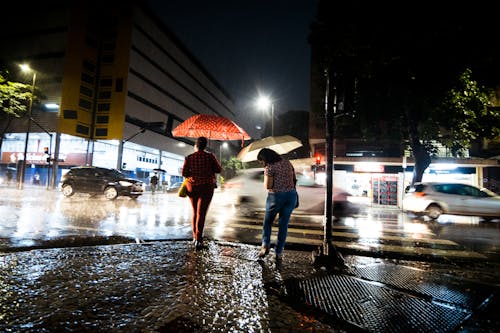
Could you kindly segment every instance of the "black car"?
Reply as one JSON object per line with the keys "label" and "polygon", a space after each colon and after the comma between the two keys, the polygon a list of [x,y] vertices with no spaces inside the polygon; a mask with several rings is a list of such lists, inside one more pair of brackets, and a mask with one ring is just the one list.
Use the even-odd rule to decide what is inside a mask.
{"label": "black car", "polygon": [[118,170],[99,167],[82,166],[71,168],[66,174],[62,176],[60,187],[63,194],[67,197],[71,196],[76,193],[103,194],[107,199],[112,200],[119,196],[128,196],[134,199],[143,194],[144,189],[143,182],[139,180],[129,178]]}

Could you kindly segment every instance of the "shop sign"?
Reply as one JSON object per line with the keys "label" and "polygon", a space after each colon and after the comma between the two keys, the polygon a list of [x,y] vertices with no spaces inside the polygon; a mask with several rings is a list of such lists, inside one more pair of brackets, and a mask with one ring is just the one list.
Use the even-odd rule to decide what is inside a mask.
{"label": "shop sign", "polygon": [[363,162],[359,163],[355,163],[354,166],[354,171],[357,172],[361,172],[380,173],[384,173],[384,165],[380,164],[381,163],[367,162]]}

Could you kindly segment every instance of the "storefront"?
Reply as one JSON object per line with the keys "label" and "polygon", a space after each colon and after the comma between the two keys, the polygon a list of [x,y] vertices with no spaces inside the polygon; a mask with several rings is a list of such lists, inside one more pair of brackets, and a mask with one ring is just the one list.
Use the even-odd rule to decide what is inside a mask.
{"label": "storefront", "polygon": [[[157,171],[161,184],[167,185],[182,179],[181,170],[185,157],[138,144],[127,143],[123,156],[122,171],[133,178],[143,180],[147,185],[151,176]],[[59,183],[61,176],[70,168],[74,166],[89,165],[111,168],[116,168],[117,163],[118,145],[118,140],[108,140],[96,141],[89,145],[87,139],[61,134],[60,139],[60,147],[55,175],[55,185]],[[31,133],[28,144],[25,177],[25,184],[50,186],[53,172],[55,144],[48,135],[40,133]],[[1,164],[2,176],[8,169],[13,175],[13,179],[19,182],[20,169],[22,165],[25,135],[24,133],[6,134],[2,145],[1,158]]]}
{"label": "storefront", "polygon": [[[412,183],[414,160],[409,158],[406,162],[399,158],[364,158],[334,158],[334,167],[333,186],[342,189],[351,194],[353,201],[369,205],[402,207],[402,201],[406,188]],[[483,172],[485,168],[499,168],[498,162],[494,160],[466,159],[437,159],[427,168],[421,181],[428,182],[451,182],[467,184],[483,188]],[[296,169],[302,172],[312,172],[318,184],[326,185],[325,165],[316,166],[313,158],[292,161]]]}

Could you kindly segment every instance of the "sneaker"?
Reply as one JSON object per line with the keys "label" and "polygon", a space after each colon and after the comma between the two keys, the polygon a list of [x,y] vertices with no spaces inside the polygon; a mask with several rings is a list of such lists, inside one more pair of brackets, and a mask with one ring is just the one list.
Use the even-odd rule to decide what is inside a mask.
{"label": "sneaker", "polygon": [[276,254],[275,257],[276,261],[281,261],[283,258],[283,254]]}
{"label": "sneaker", "polygon": [[265,257],[268,253],[269,255],[269,248],[264,246],[260,249],[262,250],[258,253],[258,257],[261,258]]}

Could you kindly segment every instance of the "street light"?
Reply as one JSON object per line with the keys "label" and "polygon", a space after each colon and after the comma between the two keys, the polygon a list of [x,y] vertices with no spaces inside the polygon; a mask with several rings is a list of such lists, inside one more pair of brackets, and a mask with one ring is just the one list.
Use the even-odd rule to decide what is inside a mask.
{"label": "street light", "polygon": [[19,190],[24,188],[24,182],[26,165],[29,136],[31,128],[32,109],[34,90],[35,92],[36,76],[36,71],[30,68],[30,66],[26,64],[21,64],[20,67],[22,71],[28,73],[33,72],[31,92],[29,104],[28,115],[28,122],[25,140],[25,145],[24,150],[23,161],[21,165],[19,186]]}
{"label": "street light", "polygon": [[220,145],[219,150],[220,156],[219,160],[221,164],[222,162],[222,151],[223,147],[225,149],[227,149],[228,145],[227,142],[222,142]]}
{"label": "street light", "polygon": [[256,104],[258,109],[263,110],[267,110],[271,109],[271,136],[274,136],[274,104],[269,97],[264,95],[260,95],[257,100]]}

